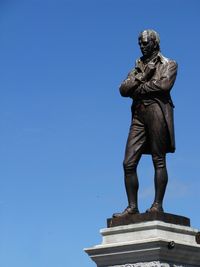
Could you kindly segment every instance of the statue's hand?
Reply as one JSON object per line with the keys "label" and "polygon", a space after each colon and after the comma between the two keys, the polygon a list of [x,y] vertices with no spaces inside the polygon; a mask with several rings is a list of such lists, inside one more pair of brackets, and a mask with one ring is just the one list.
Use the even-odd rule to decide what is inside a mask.
{"label": "statue's hand", "polygon": [[151,79],[155,72],[156,68],[156,67],[155,63],[151,62],[146,66],[146,68],[144,73],[144,77],[145,81],[149,81]]}
{"label": "statue's hand", "polygon": [[135,75],[135,79],[141,83],[144,83],[150,80],[154,74],[156,69],[155,63],[154,62],[150,62],[146,67],[144,72],[140,72]]}

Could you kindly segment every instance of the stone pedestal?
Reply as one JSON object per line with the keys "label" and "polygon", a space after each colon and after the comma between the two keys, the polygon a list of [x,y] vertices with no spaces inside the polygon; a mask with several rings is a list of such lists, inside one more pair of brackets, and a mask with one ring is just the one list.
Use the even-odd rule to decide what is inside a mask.
{"label": "stone pedestal", "polygon": [[163,222],[158,220],[150,221],[117,226],[103,229],[100,232],[102,236],[102,243],[93,247],[85,249],[85,251],[96,264],[99,267],[196,267],[200,266],[200,244],[197,244],[199,236],[198,230],[194,229],[189,226],[175,224]]}

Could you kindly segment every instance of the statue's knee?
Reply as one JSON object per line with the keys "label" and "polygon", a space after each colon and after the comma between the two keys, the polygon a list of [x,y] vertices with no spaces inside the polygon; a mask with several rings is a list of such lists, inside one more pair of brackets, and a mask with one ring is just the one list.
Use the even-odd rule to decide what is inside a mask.
{"label": "statue's knee", "polygon": [[165,156],[163,156],[153,155],[152,157],[155,169],[156,168],[165,168],[166,166],[166,160]]}
{"label": "statue's knee", "polygon": [[125,174],[127,174],[131,173],[131,174],[136,171],[137,165],[137,163],[135,162],[128,162],[125,160],[124,159],[123,166]]}

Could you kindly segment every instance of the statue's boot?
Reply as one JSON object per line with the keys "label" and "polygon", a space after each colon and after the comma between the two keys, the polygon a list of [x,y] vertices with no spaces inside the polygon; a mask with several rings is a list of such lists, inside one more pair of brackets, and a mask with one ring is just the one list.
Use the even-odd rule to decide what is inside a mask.
{"label": "statue's boot", "polygon": [[147,213],[154,212],[164,212],[163,208],[161,203],[155,202],[154,202],[151,207],[152,208],[150,208],[146,210]]}
{"label": "statue's boot", "polygon": [[129,215],[138,214],[139,212],[137,205],[133,205],[135,206],[128,206],[123,212],[119,213],[115,213],[113,214],[113,218],[118,218],[125,217]]}

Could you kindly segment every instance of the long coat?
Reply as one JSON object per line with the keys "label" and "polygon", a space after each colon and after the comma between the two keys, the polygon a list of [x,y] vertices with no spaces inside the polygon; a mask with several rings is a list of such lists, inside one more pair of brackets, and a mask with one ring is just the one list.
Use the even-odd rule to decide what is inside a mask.
{"label": "long coat", "polygon": [[[166,153],[175,151],[174,121],[173,116],[173,110],[174,106],[170,96],[170,92],[172,88],[176,78],[177,72],[177,63],[173,60],[171,60],[165,57],[159,52],[156,56],[147,63],[145,63],[142,57],[136,61],[135,67],[128,75],[127,79],[123,81],[120,87],[120,92],[123,97],[130,97],[133,99],[132,112],[132,116],[133,118],[136,105],[139,101],[153,101],[158,103],[163,113],[166,124],[168,129],[169,135],[169,144]],[[149,146],[147,143],[144,153],[150,155]]]}

